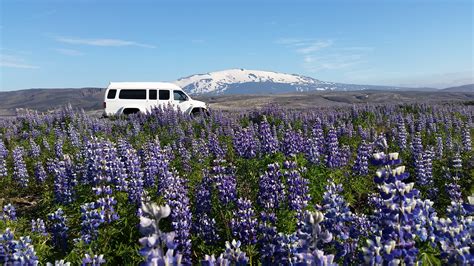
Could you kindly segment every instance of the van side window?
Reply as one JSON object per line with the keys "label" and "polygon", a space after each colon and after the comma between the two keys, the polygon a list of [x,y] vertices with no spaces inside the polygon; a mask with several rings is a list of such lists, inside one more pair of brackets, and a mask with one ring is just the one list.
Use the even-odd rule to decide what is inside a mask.
{"label": "van side window", "polygon": [[157,98],[157,90],[149,90],[149,99],[152,100],[156,100]]}
{"label": "van side window", "polygon": [[108,99],[115,99],[116,93],[116,89],[111,89],[108,91],[107,98]]}
{"label": "van side window", "polygon": [[136,99],[145,100],[146,98],[146,90],[121,90],[119,94],[119,98],[122,99]]}
{"label": "van side window", "polygon": [[169,100],[170,98],[170,91],[168,90],[159,90],[159,100]]}

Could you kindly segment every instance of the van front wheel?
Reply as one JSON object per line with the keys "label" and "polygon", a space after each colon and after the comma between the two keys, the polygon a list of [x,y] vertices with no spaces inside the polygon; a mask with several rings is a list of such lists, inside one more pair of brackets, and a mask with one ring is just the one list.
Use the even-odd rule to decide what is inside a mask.
{"label": "van front wheel", "polygon": [[194,108],[193,110],[192,108],[191,114],[193,117],[197,117],[205,115],[206,116],[210,115],[209,114],[209,113],[206,109],[202,108]]}

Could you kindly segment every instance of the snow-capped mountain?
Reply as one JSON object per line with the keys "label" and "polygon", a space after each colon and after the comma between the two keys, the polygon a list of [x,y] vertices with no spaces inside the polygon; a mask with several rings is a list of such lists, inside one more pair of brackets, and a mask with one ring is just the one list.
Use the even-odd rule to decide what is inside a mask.
{"label": "snow-capped mountain", "polygon": [[363,85],[345,84],[323,81],[309,77],[299,75],[257,70],[234,69],[220,71],[203,74],[198,74],[182,78],[173,82],[191,94],[242,94],[251,93],[255,94],[272,93],[277,93],[309,91],[340,90],[344,91],[353,90],[380,89],[386,90],[399,88],[395,87]]}
{"label": "snow-capped mountain", "polygon": [[217,94],[254,93],[275,92],[273,93],[284,92],[298,91],[319,90],[330,90],[335,89],[334,83],[326,82],[308,77],[292,74],[280,73],[267,71],[238,69],[231,69],[220,71],[194,75],[183,78],[173,82],[191,94]]}

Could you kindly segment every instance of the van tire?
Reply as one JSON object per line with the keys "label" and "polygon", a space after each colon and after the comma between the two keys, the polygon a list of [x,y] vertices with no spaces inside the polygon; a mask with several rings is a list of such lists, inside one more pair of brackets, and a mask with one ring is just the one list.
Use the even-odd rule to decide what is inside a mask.
{"label": "van tire", "polygon": [[209,112],[204,108],[194,108],[193,110],[192,108],[191,114],[192,116],[197,117],[203,115],[208,116],[209,114]]}
{"label": "van tire", "polygon": [[140,109],[136,108],[125,108],[122,112],[122,114],[126,115],[135,114],[140,112]]}

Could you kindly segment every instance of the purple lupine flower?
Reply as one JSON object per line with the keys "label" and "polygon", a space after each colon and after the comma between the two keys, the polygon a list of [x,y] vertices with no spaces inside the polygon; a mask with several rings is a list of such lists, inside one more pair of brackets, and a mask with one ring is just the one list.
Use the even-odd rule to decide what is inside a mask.
{"label": "purple lupine flower", "polygon": [[85,160],[84,173],[85,180],[83,182],[93,185],[93,189],[96,195],[105,194],[109,196],[112,192],[110,185],[115,185],[115,190],[128,192],[127,170],[125,166],[125,162],[120,159],[118,152],[114,145],[109,141],[93,138],[84,145],[85,149],[83,152]]}
{"label": "purple lupine flower", "polygon": [[380,209],[374,216],[374,230],[380,227],[380,235],[375,234],[367,242],[368,246],[363,249],[365,263],[373,263],[373,259],[379,256],[387,263],[389,263],[403,260],[405,264],[413,265],[417,259],[418,250],[415,245],[414,237],[418,219],[420,212],[417,202],[419,191],[413,188],[415,183],[405,183],[402,181],[408,178],[408,173],[405,172],[405,166],[393,167],[401,162],[398,153],[390,153],[388,156],[383,153],[374,154],[374,163],[384,166],[377,171],[374,181],[378,184],[380,192]]}
{"label": "purple lupine flower", "polygon": [[285,170],[284,175],[288,189],[288,203],[291,210],[296,210],[297,214],[298,221],[301,222],[303,218],[303,210],[307,207],[309,202],[311,198],[309,191],[309,181],[300,174],[300,172],[304,172],[306,170],[305,168],[297,169],[296,162],[292,161],[285,161],[283,164]]}
{"label": "purple lupine flower", "polygon": [[470,151],[472,150],[472,146],[470,132],[470,128],[468,124],[466,124],[462,131],[462,142],[464,151]]}
{"label": "purple lupine flower", "polygon": [[5,177],[8,175],[8,171],[6,162],[8,154],[8,151],[4,144],[3,140],[0,139],[0,178]]}
{"label": "purple lupine flower", "polygon": [[[144,237],[140,238],[139,241],[142,247],[139,252],[139,254],[145,257],[145,263],[153,265],[181,265],[182,255],[175,251],[177,245],[174,240],[175,236],[175,232],[165,233],[160,230],[159,225],[160,220],[169,216],[171,212],[169,205],[159,206],[155,203],[143,201],[142,200],[139,214],[141,212],[139,230]],[[168,249],[165,255],[164,251],[165,246]]]}
{"label": "purple lupine flower", "polygon": [[220,160],[216,159],[218,160],[214,160],[214,165],[212,169],[211,174],[218,192],[218,197],[221,204],[227,205],[232,203],[236,201],[237,195],[236,184],[236,180],[234,168],[231,166],[225,166],[226,162],[225,160]]}
{"label": "purple lupine flower", "polygon": [[283,176],[280,170],[280,166],[276,163],[274,164],[269,164],[267,170],[264,174],[259,177],[259,183],[258,204],[262,207],[272,210],[276,209],[282,204],[286,197],[285,192],[285,187],[282,181]]}
{"label": "purple lupine flower", "polygon": [[192,148],[191,150],[193,159],[196,159],[198,163],[203,163],[209,156],[209,149],[204,139],[193,139],[192,142]]}
{"label": "purple lupine flower", "polygon": [[228,265],[244,266],[249,263],[249,259],[246,255],[246,253],[241,251],[240,248],[241,242],[233,240],[232,242],[226,241],[226,251],[216,258],[214,255],[205,255],[204,259],[201,262],[201,266],[207,266]]}
{"label": "purple lupine flower", "polygon": [[98,210],[97,210],[94,202],[86,203],[80,206],[81,216],[81,234],[80,239],[87,244],[96,239],[98,235],[98,228],[104,221],[101,216]]}
{"label": "purple lupine flower", "polygon": [[306,139],[305,144],[305,149],[304,147],[305,155],[306,159],[313,164],[318,164],[320,161],[320,152],[318,152],[322,149],[317,145],[320,145],[319,141],[315,138],[314,137],[310,137]]}
{"label": "purple lupine flower", "polygon": [[207,172],[205,172],[202,179],[201,183],[197,186],[195,194],[195,212],[193,226],[193,230],[197,236],[201,238],[207,243],[212,244],[219,240],[219,236],[216,229],[216,222],[214,218],[211,218],[211,211],[212,207],[211,202],[212,180]]}
{"label": "purple lupine flower", "polygon": [[0,220],[4,220],[11,221],[17,220],[16,213],[16,208],[10,203],[4,206],[3,207],[3,213],[1,217],[0,216]]}
{"label": "purple lupine flower", "polygon": [[265,207],[265,211],[261,212],[260,216],[259,233],[258,243],[259,249],[259,256],[260,254],[262,264],[266,265],[270,265],[273,263],[274,255],[276,251],[278,243],[277,242],[277,238],[278,234],[276,226],[276,216],[268,206]]}
{"label": "purple lupine flower", "polygon": [[438,191],[438,189],[434,187],[433,174],[433,168],[432,161],[434,157],[434,153],[432,150],[428,149],[423,153],[424,175],[426,182],[426,183],[429,187],[428,192],[429,197],[431,198],[435,198]]}
{"label": "purple lupine flower", "polygon": [[45,137],[42,142],[43,144],[44,149],[48,150],[46,151],[51,151],[50,145]]}
{"label": "purple lupine flower", "polygon": [[284,137],[281,144],[281,149],[284,154],[288,157],[295,156],[300,152],[301,152],[303,147],[304,147],[304,141],[301,133],[296,131],[292,130],[291,125],[285,132]]}
{"label": "purple lupine flower", "polygon": [[49,262],[45,264],[47,265],[45,266],[71,266],[71,263],[69,262],[64,261],[66,260],[55,260],[54,264]]}
{"label": "purple lupine flower", "polygon": [[456,153],[453,158],[452,163],[454,164],[452,165],[454,172],[455,170],[456,175],[460,175],[460,173],[462,170],[462,161],[461,157],[459,153]]}
{"label": "purple lupine flower", "polygon": [[173,173],[168,171],[163,178],[161,187],[165,188],[162,195],[172,210],[171,214],[172,226],[176,234],[175,240],[177,244],[177,249],[182,255],[183,263],[191,263],[191,244],[190,233],[192,222],[192,215],[191,213],[187,187],[185,179],[181,178],[176,172]]}
{"label": "purple lupine flower", "polygon": [[339,153],[340,154],[339,159],[340,157],[340,166],[346,166],[349,162],[349,160],[351,156],[351,151],[349,146],[347,145],[342,145],[342,146]]}
{"label": "purple lupine flower", "polygon": [[68,228],[66,224],[67,220],[64,216],[64,212],[60,207],[58,210],[53,213],[48,214],[48,220],[50,221],[50,225],[47,227],[48,231],[52,236],[52,241],[55,246],[56,247],[64,251],[67,247],[67,236]]}
{"label": "purple lupine flower", "polygon": [[81,142],[79,136],[79,134],[76,129],[73,125],[69,124],[67,131],[68,131],[69,139],[74,147],[79,148],[81,147]]}
{"label": "purple lupine flower", "polygon": [[257,228],[258,224],[255,216],[255,212],[252,205],[251,201],[245,198],[239,198],[237,202],[237,208],[234,212],[233,217],[231,221],[231,225],[233,236],[237,238],[243,245],[251,245],[256,244],[257,240]]}
{"label": "purple lupine flower", "polygon": [[226,245],[225,243],[226,249],[224,253],[223,252],[223,257],[229,261],[231,263],[235,263],[236,266],[242,266],[247,265],[249,261],[249,257],[246,257],[246,253],[241,251],[240,248],[241,242],[239,241],[232,240],[232,242],[230,242],[226,241]]}
{"label": "purple lupine flower", "polygon": [[145,154],[143,158],[144,164],[144,183],[145,187],[155,187],[155,180],[158,175],[159,169],[159,164],[158,159],[161,152],[161,148],[160,143],[157,137],[153,142],[149,142],[145,147],[144,152]]}
{"label": "purple lupine flower", "polygon": [[39,158],[40,154],[41,154],[41,150],[39,145],[31,138],[30,137],[29,143],[30,141],[30,153],[31,157],[35,158],[35,159]]}
{"label": "purple lupine flower", "polygon": [[179,156],[181,163],[181,165],[183,172],[187,173],[192,171],[191,164],[191,154],[182,142],[177,142],[177,144],[178,148],[177,148]]}
{"label": "purple lupine flower", "polygon": [[280,265],[287,265],[291,262],[293,255],[298,252],[299,240],[297,233],[289,234],[279,233],[276,237],[276,247],[273,255],[274,259],[274,263]]}
{"label": "purple lupine flower", "polygon": [[212,133],[210,133],[208,138],[209,140],[208,144],[209,150],[214,156],[216,158],[222,158],[225,156],[226,152],[219,142],[218,136],[216,134]]}
{"label": "purple lupine flower", "polygon": [[136,150],[128,143],[124,140],[119,140],[119,153],[121,158],[125,165],[129,177],[128,188],[129,198],[130,202],[134,203],[139,204],[143,193],[143,187],[144,183],[143,178],[143,173],[141,169],[141,164]]}
{"label": "purple lupine flower", "polygon": [[27,187],[29,183],[29,178],[25,163],[23,158],[24,154],[24,150],[23,148],[18,146],[13,151],[13,160],[14,168],[13,177],[15,181],[19,183],[21,187]]}
{"label": "purple lupine flower", "polygon": [[446,134],[446,147],[448,151],[452,151],[454,147],[451,133],[450,132],[449,130]]}
{"label": "purple lupine flower", "polygon": [[427,180],[426,175],[425,165],[425,161],[423,157],[423,153],[419,153],[415,159],[415,165],[416,181],[422,186],[427,186],[429,181]]}
{"label": "purple lupine flower", "polygon": [[333,126],[329,130],[327,139],[326,143],[327,143],[328,154],[327,155],[327,166],[330,168],[336,168],[340,166],[341,164],[340,157],[339,144],[337,134]]}
{"label": "purple lupine flower", "polygon": [[422,154],[424,149],[423,148],[423,147],[420,131],[416,132],[414,138],[413,136],[412,145],[412,153],[415,160],[419,157],[418,156]]}
{"label": "purple lupine flower", "polygon": [[24,237],[22,236],[17,240],[15,240],[12,230],[10,228],[6,228],[4,232],[0,231],[0,263],[4,265],[38,265],[38,258],[34,249],[34,247],[31,243],[31,240],[29,236]]}
{"label": "purple lupine flower", "polygon": [[456,202],[460,202],[462,199],[461,188],[458,183],[459,179],[457,175],[451,176],[451,174],[448,167],[448,169],[447,169],[443,167],[443,176],[445,180],[446,187],[446,191],[448,194],[451,200],[452,201]]}
{"label": "purple lupine flower", "polygon": [[368,173],[368,162],[369,156],[368,152],[368,147],[364,139],[359,146],[357,153],[357,157],[355,163],[353,167],[354,174],[359,175],[367,175]]}
{"label": "purple lupine flower", "polygon": [[398,144],[401,149],[401,150],[405,150],[407,147],[407,133],[403,116],[399,116],[398,119],[397,123],[398,137]]}
{"label": "purple lupine flower", "polygon": [[440,218],[436,224],[435,233],[441,248],[441,256],[442,262],[452,265],[470,265],[474,263],[474,257],[471,251],[474,238],[474,197],[470,196],[467,203],[451,201],[451,205],[447,209],[447,218]]}
{"label": "purple lupine flower", "polygon": [[277,136],[273,134],[271,127],[270,129],[270,125],[267,121],[266,117],[264,117],[262,122],[260,123],[259,128],[259,136],[262,153],[267,154],[273,154],[277,152],[279,144]]}
{"label": "purple lupine flower", "polygon": [[38,218],[35,220],[31,220],[31,231],[34,232],[35,232],[44,236],[48,235],[48,233],[46,231],[46,227],[43,219]]}
{"label": "purple lupine flower", "polygon": [[247,159],[256,157],[256,156],[258,152],[258,143],[254,133],[252,125],[247,128],[245,128],[236,132],[233,140],[234,144],[234,148],[239,156]]}
{"label": "purple lupine flower", "polygon": [[320,224],[331,233],[333,237],[331,242],[327,244],[333,245],[336,251],[336,258],[343,258],[344,262],[347,263],[354,262],[356,258],[359,236],[363,234],[363,218],[357,216],[351,212],[347,203],[341,195],[343,189],[341,184],[336,184],[330,179],[324,193],[322,205],[319,209],[324,213],[324,219]]}
{"label": "purple lupine flower", "polygon": [[315,144],[319,149],[319,154],[323,154],[325,150],[324,148],[325,142],[324,137],[324,133],[322,127],[321,121],[318,117],[313,127],[312,132],[315,143]]}
{"label": "purple lupine flower", "polygon": [[36,180],[40,183],[42,183],[46,180],[47,176],[46,172],[44,169],[43,165],[41,161],[37,161],[34,167],[34,172]]}
{"label": "purple lupine flower", "polygon": [[436,196],[437,189],[433,187],[432,165],[433,153],[431,150],[427,150],[424,152],[419,153],[415,159],[415,172],[417,177],[416,182],[421,186],[428,188],[428,194],[431,199]]}
{"label": "purple lupine flower", "polygon": [[436,155],[438,159],[441,159],[443,156],[443,150],[444,146],[443,143],[443,139],[439,134],[436,138]]}
{"label": "purple lupine flower", "polygon": [[101,255],[89,255],[87,252],[84,256],[84,259],[83,257],[81,266],[99,266],[106,263],[106,261],[103,257],[105,256]]}
{"label": "purple lupine flower", "polygon": [[304,219],[301,228],[296,233],[298,240],[297,250],[294,253],[294,257],[293,259],[297,265],[333,265],[334,255],[325,255],[318,247],[332,241],[333,236],[330,232],[322,228],[321,223],[324,219],[324,215],[318,211],[310,212],[305,210]]}
{"label": "purple lupine flower", "polygon": [[105,195],[107,196],[98,199],[95,203],[95,208],[97,208],[102,220],[106,223],[110,223],[114,221],[119,219],[119,216],[115,209],[117,202],[115,198],[110,196],[111,195]]}
{"label": "purple lupine flower", "polygon": [[76,173],[73,166],[72,161],[68,155],[63,155],[64,159],[57,161],[49,162],[48,166],[49,172],[53,173],[54,179],[54,190],[55,200],[59,203],[68,204],[72,202],[75,194],[74,189],[77,183]]}
{"label": "purple lupine flower", "polygon": [[55,154],[57,159],[62,159],[64,154],[63,151],[64,140],[61,138],[57,138],[55,142],[54,147]]}

